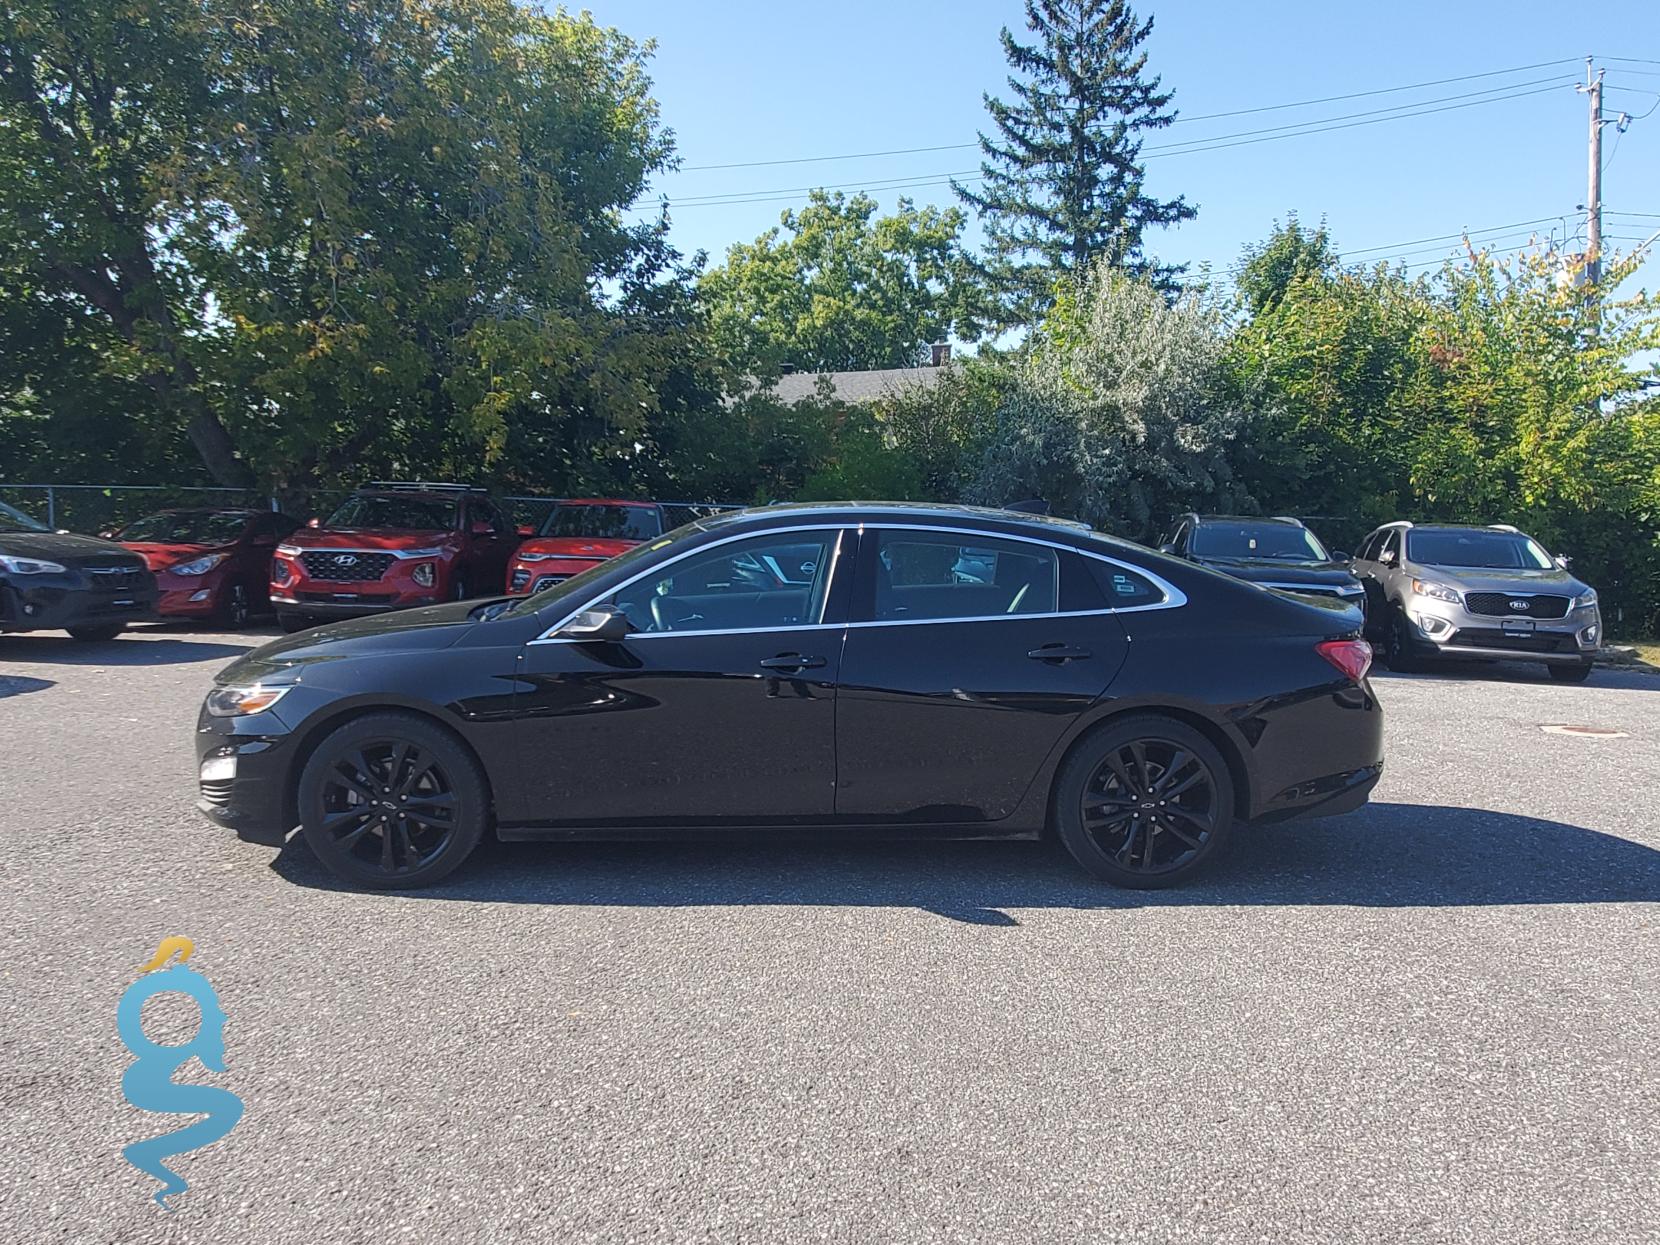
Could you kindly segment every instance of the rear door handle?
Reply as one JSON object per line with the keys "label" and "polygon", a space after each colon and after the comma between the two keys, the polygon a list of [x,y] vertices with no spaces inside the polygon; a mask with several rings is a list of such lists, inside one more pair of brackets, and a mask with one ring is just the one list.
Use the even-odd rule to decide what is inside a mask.
{"label": "rear door handle", "polygon": [[1070,660],[1086,659],[1092,656],[1091,650],[1080,647],[1056,643],[1029,650],[1027,657],[1036,660],[1062,662]]}
{"label": "rear door handle", "polygon": [[761,668],[772,670],[798,670],[824,667],[827,659],[817,656],[805,656],[797,654],[783,654],[771,658],[763,659],[758,663]]}

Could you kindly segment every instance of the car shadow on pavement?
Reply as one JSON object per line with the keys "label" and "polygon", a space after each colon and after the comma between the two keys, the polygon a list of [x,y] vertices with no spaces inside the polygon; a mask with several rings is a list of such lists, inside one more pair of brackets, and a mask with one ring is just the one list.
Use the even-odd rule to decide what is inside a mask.
{"label": "car shadow on pavement", "polygon": [[45,690],[54,686],[54,681],[22,676],[12,676],[0,674],[0,698]]}
{"label": "car shadow on pavement", "polygon": [[1385,668],[1374,667],[1370,678],[1384,681],[1470,681],[1560,686],[1566,693],[1578,688],[1660,691],[1660,672],[1647,671],[1634,667],[1597,666],[1584,684],[1561,683],[1552,679],[1545,667],[1536,665],[1474,662],[1441,663],[1408,673],[1393,672]]}
{"label": "car shadow on pavement", "polygon": [[[915,907],[970,924],[1014,926],[1018,909],[1112,909],[1206,905],[1347,905],[1381,907],[1660,902],[1660,850],[1573,825],[1471,808],[1375,803],[1349,816],[1242,829],[1215,869],[1192,884],[1166,891],[1119,890],[1086,876],[1056,843],[1023,841],[934,841],[743,836],[658,842],[486,843],[458,872],[432,889],[390,893],[415,901],[451,900],[558,905],[649,906],[793,905]],[[272,865],[295,885],[346,890],[295,836]]]}
{"label": "car shadow on pavement", "polygon": [[246,644],[228,643],[179,638],[143,639],[120,637],[111,640],[85,641],[57,635],[24,634],[0,637],[0,662],[18,661],[37,665],[146,666],[172,665],[206,661],[225,662],[241,656],[266,641],[251,636]]}

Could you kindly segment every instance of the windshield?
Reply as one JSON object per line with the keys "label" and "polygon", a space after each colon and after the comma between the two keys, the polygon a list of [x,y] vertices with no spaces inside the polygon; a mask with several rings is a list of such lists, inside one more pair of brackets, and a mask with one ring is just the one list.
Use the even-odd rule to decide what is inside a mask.
{"label": "windshield", "polygon": [[648,540],[662,534],[661,520],[655,507],[611,505],[562,504],[553,507],[538,535],[552,537],[610,538],[639,541]]}
{"label": "windshield", "polygon": [[456,506],[454,502],[413,497],[373,495],[358,495],[350,498],[331,515],[323,526],[337,528],[424,530],[447,531],[456,527]]}
{"label": "windshield", "polygon": [[1432,566],[1492,569],[1516,569],[1547,570],[1554,565],[1546,551],[1530,538],[1522,534],[1485,530],[1460,530],[1422,531],[1414,529],[1407,532],[1407,557],[1410,561]]}
{"label": "windshield", "polygon": [[665,536],[642,544],[529,596],[517,599],[505,612],[535,611],[557,603],[564,597],[572,597],[566,604],[573,607],[581,605],[597,580],[613,576],[616,572],[630,568],[640,569],[637,565],[654,558],[672,546],[703,531],[697,524],[687,524]]}
{"label": "windshield", "polygon": [[1243,521],[1204,521],[1197,526],[1192,536],[1191,551],[1198,556],[1246,559],[1267,559],[1301,562],[1324,562],[1330,560],[1330,555],[1313,534],[1305,528],[1279,523]]}
{"label": "windshield", "polygon": [[241,536],[250,517],[246,511],[229,510],[225,511],[164,512],[151,515],[136,521],[121,529],[116,538],[125,542],[169,544],[225,544],[234,542]]}
{"label": "windshield", "polygon": [[0,502],[0,532],[9,533],[25,533],[46,532],[50,529],[22,512]]}

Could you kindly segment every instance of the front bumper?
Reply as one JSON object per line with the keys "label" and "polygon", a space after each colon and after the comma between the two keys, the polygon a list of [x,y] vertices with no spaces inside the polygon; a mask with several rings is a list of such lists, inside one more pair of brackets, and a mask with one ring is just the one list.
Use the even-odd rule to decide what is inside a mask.
{"label": "front bumper", "polygon": [[271,604],[278,612],[302,614],[320,618],[350,618],[440,603],[442,598],[429,590],[418,596],[386,593],[336,593],[310,589],[294,592],[289,589],[272,587],[270,595]]}
{"label": "front bumper", "polygon": [[1418,596],[1406,602],[1413,642],[1426,653],[1452,659],[1516,660],[1564,665],[1583,665],[1593,660],[1604,639],[1598,606],[1571,608],[1566,616],[1559,619],[1531,618],[1520,614],[1505,616],[1473,614],[1461,604]]}
{"label": "front bumper", "polygon": [[154,579],[146,573],[136,586],[111,592],[92,588],[83,574],[73,570],[65,574],[45,574],[14,577],[0,583],[0,631],[50,630],[86,626],[153,621],[157,615],[157,591]]}
{"label": "front bumper", "polygon": [[[287,729],[274,712],[228,718],[213,717],[203,709],[199,713],[195,744],[198,763],[198,810],[216,825],[233,831],[244,841],[280,847],[297,820],[291,807],[289,779],[294,746]],[[219,772],[203,773],[211,763]]]}

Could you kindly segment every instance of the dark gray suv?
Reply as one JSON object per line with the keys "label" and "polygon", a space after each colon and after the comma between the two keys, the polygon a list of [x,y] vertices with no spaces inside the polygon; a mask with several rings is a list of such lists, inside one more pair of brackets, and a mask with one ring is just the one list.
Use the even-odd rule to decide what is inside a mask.
{"label": "dark gray suv", "polygon": [[1359,545],[1352,567],[1368,594],[1368,630],[1393,669],[1408,669],[1425,657],[1520,660],[1545,663],[1554,679],[1577,682],[1587,678],[1603,638],[1596,591],[1567,572],[1567,559],[1551,557],[1538,542],[1509,525],[1473,526],[1401,522],[1379,527]]}

